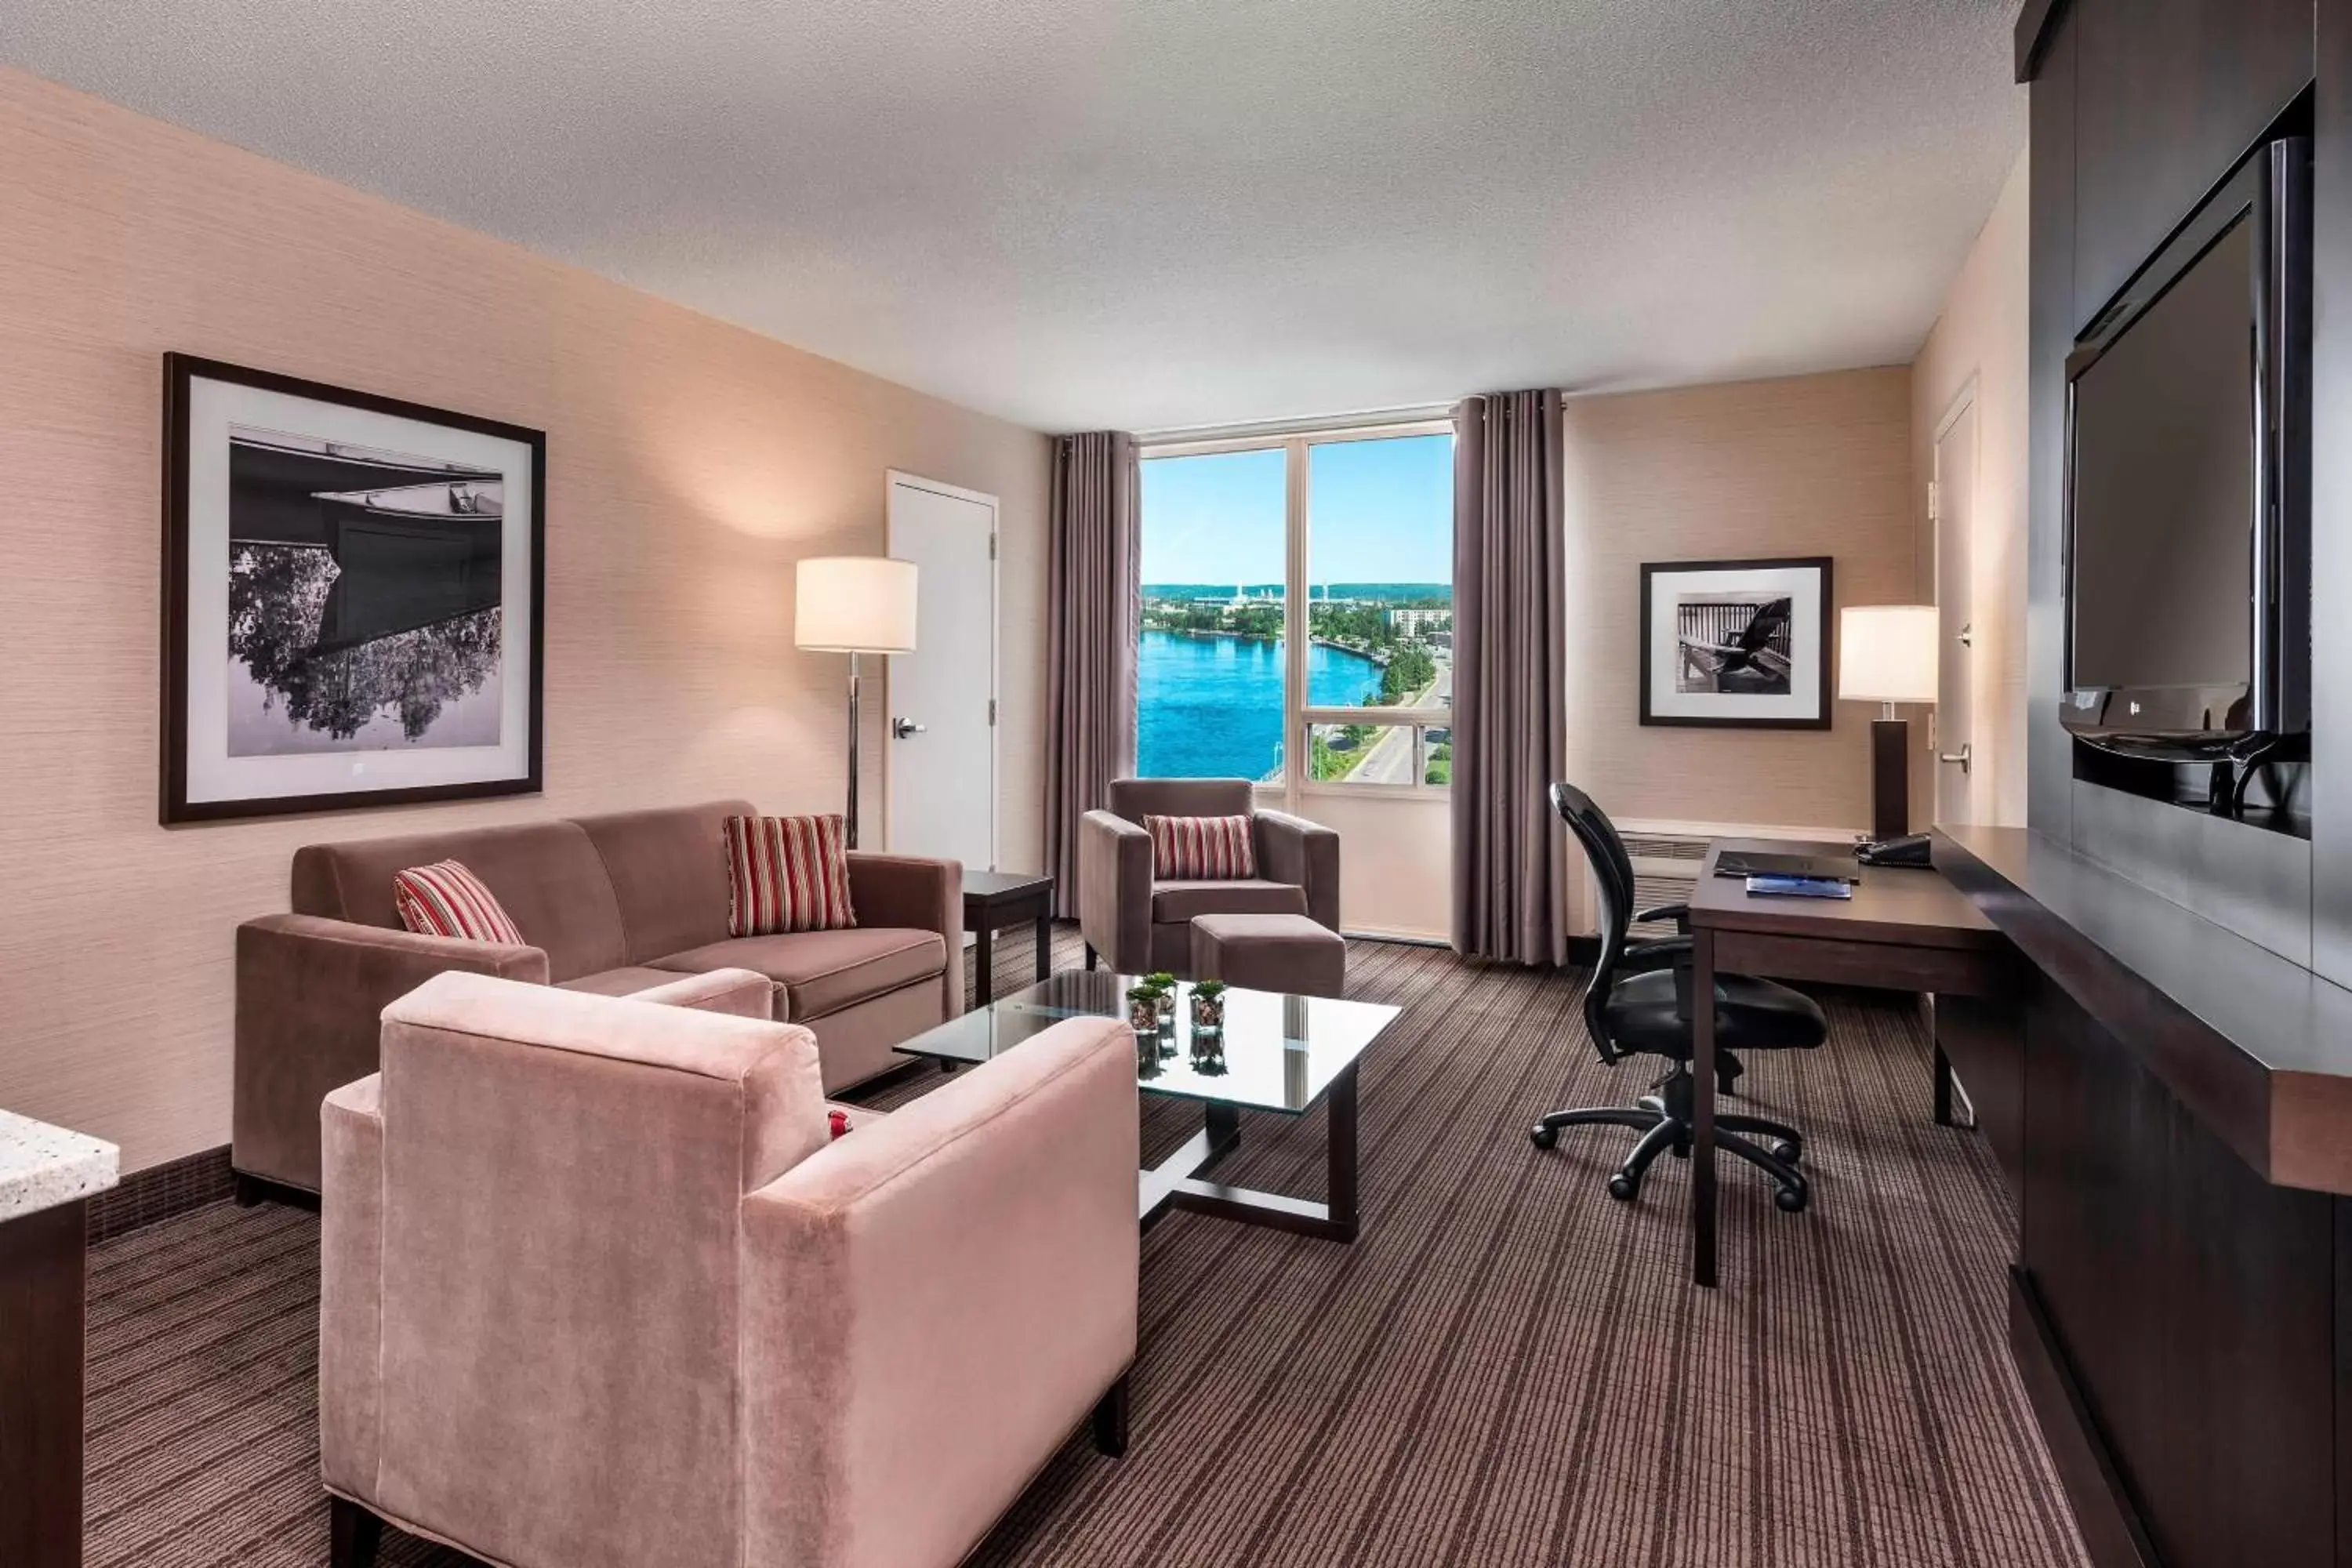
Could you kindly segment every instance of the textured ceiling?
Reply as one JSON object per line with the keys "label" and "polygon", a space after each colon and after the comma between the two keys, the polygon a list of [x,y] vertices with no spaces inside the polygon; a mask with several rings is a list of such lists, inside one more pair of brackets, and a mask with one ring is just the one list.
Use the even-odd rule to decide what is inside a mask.
{"label": "textured ceiling", "polygon": [[2010,0],[0,0],[0,60],[513,241],[885,376],[1042,428],[1161,427],[1423,405],[1491,388],[1651,386],[1908,360],[2024,139],[2022,90],[2009,81]]}

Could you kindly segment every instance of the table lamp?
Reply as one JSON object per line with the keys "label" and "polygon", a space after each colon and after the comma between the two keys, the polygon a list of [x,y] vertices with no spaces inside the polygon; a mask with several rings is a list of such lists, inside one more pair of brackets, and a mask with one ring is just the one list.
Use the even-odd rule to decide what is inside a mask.
{"label": "table lamp", "polygon": [[1936,605],[1849,606],[1841,611],[1838,658],[1838,695],[1841,700],[1880,702],[1883,713],[1872,725],[1873,784],[1873,838],[1882,840],[1909,832],[1907,722],[1896,716],[1896,704],[1932,704],[1937,700],[1938,614]]}
{"label": "table lamp", "polygon": [[795,599],[795,643],[802,650],[848,654],[848,754],[845,836],[849,848],[858,845],[860,752],[859,660],[863,654],[908,654],[916,651],[918,570],[914,563],[882,557],[811,557],[798,562]]}

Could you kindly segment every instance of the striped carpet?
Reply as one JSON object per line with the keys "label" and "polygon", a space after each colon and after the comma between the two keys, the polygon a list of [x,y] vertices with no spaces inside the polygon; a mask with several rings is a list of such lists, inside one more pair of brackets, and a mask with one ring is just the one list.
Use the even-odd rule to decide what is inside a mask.
{"label": "striped carpet", "polygon": [[[1608,1200],[1601,1184],[1633,1134],[1586,1129],[1539,1154],[1523,1131],[1544,1110],[1631,1099],[1647,1075],[1600,1067],[1583,1040],[1572,976],[1466,966],[1441,951],[1359,942],[1350,952],[1353,993],[1405,1006],[1405,1017],[1362,1069],[1363,1237],[1348,1247],[1178,1214],[1147,1237],[1132,1451],[1116,1465],[1073,1440],[975,1555],[982,1565],[1513,1565],[2074,1568],[2085,1561],[2005,1351],[2002,1268],[2012,1222],[1981,1139],[1931,1125],[1925,1043],[1906,1007],[1852,993],[1832,996],[1829,1047],[1750,1061],[1750,1103],[1808,1130],[1815,1206],[1801,1217],[1777,1213],[1763,1181],[1725,1162],[1725,1289],[1703,1293],[1685,1283],[1686,1166],[1662,1161],[1637,1205]],[[295,1210],[214,1206],[106,1242],[93,1254],[88,1562],[95,1568],[323,1563],[326,1531],[315,1461],[316,1218]],[[1251,1120],[1222,1177],[1313,1195],[1321,1179],[1321,1116]],[[1147,1100],[1147,1147],[1171,1149],[1196,1125],[1176,1103]],[[447,1566],[459,1558],[393,1533],[386,1562]],[[999,949],[1000,985],[1024,984],[1032,952],[1013,939]],[[925,1071],[872,1097],[894,1104],[945,1081]]]}

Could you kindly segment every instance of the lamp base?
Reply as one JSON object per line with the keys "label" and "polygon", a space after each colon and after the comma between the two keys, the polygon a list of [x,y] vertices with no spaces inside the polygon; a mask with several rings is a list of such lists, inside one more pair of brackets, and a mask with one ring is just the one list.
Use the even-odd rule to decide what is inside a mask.
{"label": "lamp base", "polygon": [[1881,719],[1872,722],[1872,837],[1879,840],[1901,837],[1910,832],[1908,789],[1908,725],[1906,721]]}

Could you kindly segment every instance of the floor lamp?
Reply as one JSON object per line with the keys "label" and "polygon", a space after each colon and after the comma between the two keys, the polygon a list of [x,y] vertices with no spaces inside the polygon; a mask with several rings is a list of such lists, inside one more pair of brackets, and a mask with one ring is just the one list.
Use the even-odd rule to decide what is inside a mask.
{"label": "floor lamp", "polygon": [[795,645],[803,651],[847,653],[849,659],[847,689],[848,757],[845,825],[846,847],[858,847],[860,754],[859,660],[863,654],[909,654],[916,651],[918,570],[914,563],[882,557],[817,557],[800,560],[795,578]]}
{"label": "floor lamp", "polygon": [[1931,705],[1937,700],[1938,612],[1935,605],[1849,606],[1841,612],[1838,656],[1838,694],[1841,700],[1880,702],[1883,715],[1872,724],[1874,840],[1900,837],[1909,832],[1908,723],[1895,715],[1897,703]]}

